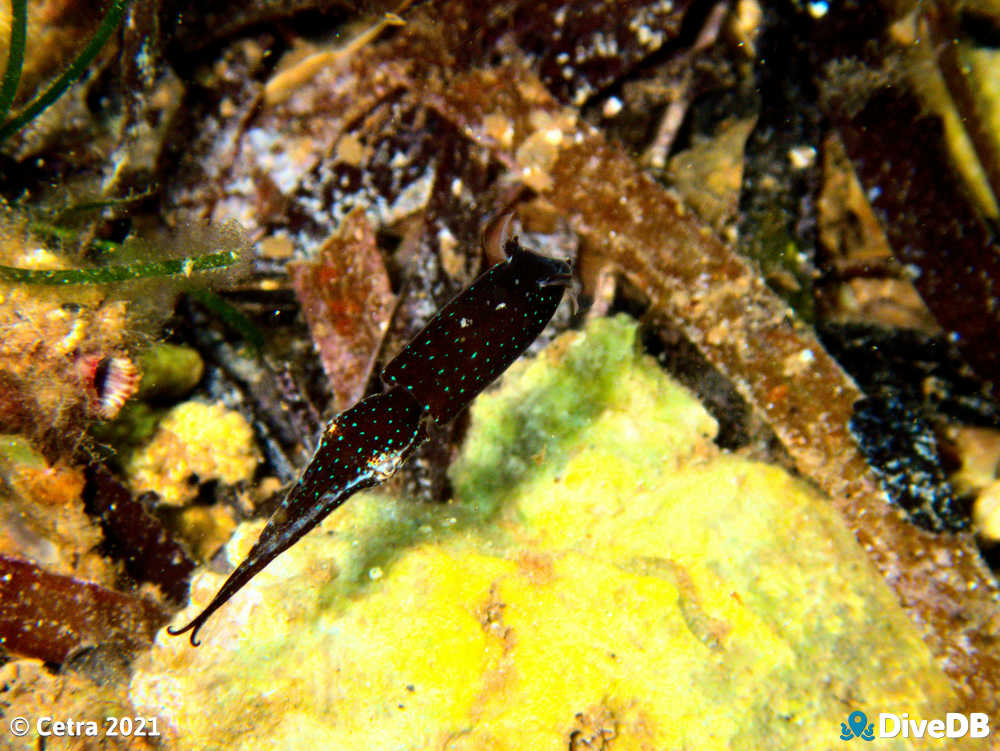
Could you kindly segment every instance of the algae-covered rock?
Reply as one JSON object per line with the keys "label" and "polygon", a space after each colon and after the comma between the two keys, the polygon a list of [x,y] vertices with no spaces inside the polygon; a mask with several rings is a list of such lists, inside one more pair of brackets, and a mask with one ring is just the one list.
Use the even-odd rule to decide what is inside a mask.
{"label": "algae-covered rock", "polygon": [[[131,697],[140,711],[158,713],[176,748],[551,749],[839,749],[841,724],[853,709],[937,719],[956,703],[948,683],[893,597],[825,499],[782,470],[722,453],[711,443],[716,424],[695,400],[635,349],[635,324],[621,318],[596,321],[582,334],[565,334],[533,361],[512,367],[501,388],[477,399],[463,455],[450,470],[456,500],[441,508],[371,494],[359,494],[270,566],[207,623],[199,649],[162,634],[132,680]],[[217,589],[223,577],[205,572],[193,582],[193,604],[177,621],[192,616]],[[260,522],[240,527],[227,549],[233,564],[244,555],[262,526]],[[879,748],[906,748],[909,740],[879,740]]]}
{"label": "algae-covered rock", "polygon": [[163,399],[179,399],[190,393],[201,379],[204,372],[204,364],[197,350],[184,346],[161,342],[150,347],[141,353],[139,360],[142,377],[136,397],[142,399],[156,398]]}
{"label": "algae-covered rock", "polygon": [[252,429],[240,413],[220,405],[189,401],[175,406],[162,419],[152,440],[129,457],[125,469],[129,485],[137,493],[154,491],[165,505],[180,505],[197,497],[198,486],[189,482],[193,476],[201,483],[216,479],[228,484],[250,480],[259,460]]}
{"label": "algae-covered rock", "polygon": [[107,586],[113,585],[117,575],[113,567],[98,551],[101,540],[101,531],[85,511],[82,495],[85,484],[84,472],[79,468],[63,461],[50,463],[36,446],[24,436],[0,433],[0,554],[30,560],[45,568],[47,572],[74,576]]}

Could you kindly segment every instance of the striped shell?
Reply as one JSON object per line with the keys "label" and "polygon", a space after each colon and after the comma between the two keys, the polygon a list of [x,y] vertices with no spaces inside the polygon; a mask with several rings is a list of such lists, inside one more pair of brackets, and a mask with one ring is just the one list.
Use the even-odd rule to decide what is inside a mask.
{"label": "striped shell", "polygon": [[102,419],[111,419],[117,416],[125,402],[138,390],[141,375],[135,364],[125,355],[103,356],[95,354],[82,357],[78,360],[82,382],[90,397],[89,404],[91,412]]}

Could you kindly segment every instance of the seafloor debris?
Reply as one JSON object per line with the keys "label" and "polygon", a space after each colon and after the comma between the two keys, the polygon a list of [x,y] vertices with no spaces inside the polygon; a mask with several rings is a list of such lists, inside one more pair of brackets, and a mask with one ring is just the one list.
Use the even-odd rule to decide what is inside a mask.
{"label": "seafloor debris", "polygon": [[376,245],[373,229],[360,208],[345,218],[342,227],[317,250],[315,261],[288,264],[288,273],[309,325],[312,339],[317,348],[332,390],[334,411],[340,412],[361,399],[368,383],[396,302],[391,290],[384,263]]}
{"label": "seafloor debris", "polygon": [[[921,57],[909,47],[889,44],[889,7],[868,3],[861,17],[841,6],[831,6],[830,18],[814,27],[811,49],[814,69],[824,71],[820,102],[837,129],[874,209],[880,216],[895,258],[908,270],[919,293],[943,329],[954,334],[964,357],[996,394],[1000,378],[1000,348],[995,347],[995,333],[1000,327],[1000,259],[996,235],[953,166],[943,134],[944,124],[908,87],[899,84],[905,77],[928,78],[940,76],[938,69],[923,70],[912,61]],[[983,142],[981,154],[989,179],[997,174],[996,148]],[[934,20],[939,11],[932,10],[916,23],[938,27]],[[980,118],[968,111],[973,130]],[[942,53],[943,60],[954,56],[953,51]],[[914,42],[925,34],[917,32]]]}
{"label": "seafloor debris", "polygon": [[744,166],[743,162],[746,139],[755,126],[755,121],[749,118],[724,123],[712,139],[699,140],[690,148],[673,155],[667,165],[667,175],[686,203],[709,225],[722,236],[728,226],[732,226],[737,217]]}
{"label": "seafloor debris", "polygon": [[835,134],[831,134],[822,141],[823,185],[816,198],[817,238],[825,274],[816,284],[818,319],[843,322],[849,321],[933,332],[939,331],[940,327],[918,294],[904,267],[895,260],[884,231],[876,216],[847,156],[843,144]]}
{"label": "seafloor debris", "polygon": [[[873,95],[865,107],[839,127],[863,183],[873,192],[873,206],[887,217],[885,225],[890,244],[900,262],[914,270],[914,284],[944,330],[955,333],[960,350],[982,378],[1000,384],[1000,349],[995,346],[995,334],[1000,328],[1000,259],[989,229],[967,202],[953,198],[963,192],[960,183],[950,172],[934,168],[933,156],[940,134],[938,122],[923,115],[917,102],[899,94],[886,91]],[[914,150],[906,145],[920,142],[925,148]]]}

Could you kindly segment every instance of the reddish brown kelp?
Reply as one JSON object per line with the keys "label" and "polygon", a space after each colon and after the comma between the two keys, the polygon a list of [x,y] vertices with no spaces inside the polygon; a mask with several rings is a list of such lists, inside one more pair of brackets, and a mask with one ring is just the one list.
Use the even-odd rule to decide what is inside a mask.
{"label": "reddish brown kelp", "polygon": [[68,576],[52,574],[25,560],[0,554],[0,643],[8,652],[37,658],[54,663],[61,663],[80,649],[101,644],[113,644],[131,654],[149,645],[158,629],[166,622],[167,617],[160,607],[147,600],[112,590]]}
{"label": "reddish brown kelp", "polygon": [[374,232],[360,209],[346,217],[340,231],[330,237],[321,247],[316,261],[288,264],[289,274],[334,395],[334,409],[339,412],[358,401],[364,394],[396,303],[382,258],[376,246]]}
{"label": "reddish brown kelp", "polygon": [[86,512],[98,519],[104,534],[103,551],[111,557],[122,562],[127,574],[137,582],[148,582],[158,585],[167,597],[177,602],[183,602],[188,592],[188,579],[196,565],[160,520],[147,512],[140,501],[108,471],[99,467],[89,469],[84,495]]}
{"label": "reddish brown kelp", "polygon": [[[940,169],[944,152],[940,121],[923,113],[914,97],[888,89],[873,96],[864,108],[838,125],[844,142],[862,181],[873,197],[872,205],[887,219],[883,224],[897,260],[916,271],[914,283],[928,307],[946,330],[958,333],[957,342],[964,356],[983,378],[994,384],[993,394],[1000,393],[1000,350],[996,345],[996,333],[1000,328],[1000,247],[992,240],[990,231],[965,197],[962,185],[948,169]],[[923,144],[921,149],[913,149],[915,143]]]}

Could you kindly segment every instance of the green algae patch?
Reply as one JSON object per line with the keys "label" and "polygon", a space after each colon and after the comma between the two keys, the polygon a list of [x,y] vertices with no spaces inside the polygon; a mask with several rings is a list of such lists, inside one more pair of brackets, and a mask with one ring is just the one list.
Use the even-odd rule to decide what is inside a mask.
{"label": "green algae patch", "polygon": [[[130,693],[138,711],[159,714],[173,749],[305,747],[384,749],[824,749],[840,747],[840,725],[851,711],[909,713],[910,718],[937,719],[956,704],[948,683],[892,595],[824,498],[781,470],[720,452],[711,441],[716,425],[694,398],[635,349],[636,324],[619,317],[593,322],[585,332],[562,337],[535,359],[512,368],[501,386],[476,400],[466,445],[451,471],[456,501],[443,507],[424,506],[372,493],[359,494],[273,563],[206,624],[201,648],[163,634],[137,668]],[[193,583],[190,616],[213,595],[223,576],[204,572]],[[243,525],[228,547],[230,562],[239,562],[262,525]],[[884,739],[879,748],[908,748],[913,741]]]}
{"label": "green algae patch", "polygon": [[[666,462],[681,462],[710,444],[717,430],[716,423],[682,386],[668,379],[650,358],[637,358],[637,327],[623,318],[594,320],[585,334],[569,334],[560,338],[533,360],[517,362],[503,379],[503,389],[478,398],[472,408],[474,423],[460,457],[449,471],[457,500],[487,514],[499,508],[505,498],[529,485],[537,476],[558,474],[573,454],[591,442],[595,424],[602,421],[612,432],[616,425],[625,429],[611,439],[618,450],[628,453],[633,446],[641,450],[630,455],[645,471],[656,473]],[[650,453],[632,430],[639,430],[658,437],[658,451]],[[616,467],[608,467],[599,481],[608,482],[619,475]],[[644,421],[621,420],[629,411],[644,414]]]}

